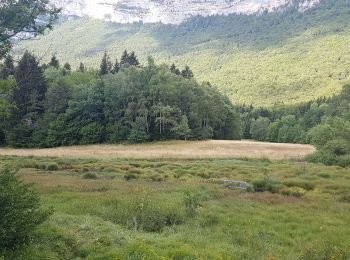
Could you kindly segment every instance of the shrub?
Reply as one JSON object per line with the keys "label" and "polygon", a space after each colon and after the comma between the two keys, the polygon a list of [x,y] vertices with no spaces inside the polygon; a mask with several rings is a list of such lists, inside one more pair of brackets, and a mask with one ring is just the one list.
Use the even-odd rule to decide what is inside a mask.
{"label": "shrub", "polygon": [[333,154],[336,156],[342,156],[350,153],[350,143],[347,141],[343,139],[335,139],[337,140],[332,140],[326,143],[326,144],[323,148],[323,150],[331,154]]}
{"label": "shrub", "polygon": [[85,173],[83,176],[84,180],[85,179],[95,180],[99,178],[98,177],[95,173]]}
{"label": "shrub", "polygon": [[350,195],[346,195],[342,196],[339,200],[340,202],[349,203],[350,203]]}
{"label": "shrub", "polygon": [[281,192],[283,195],[296,197],[300,197],[304,196],[306,192],[307,191],[302,188],[298,187],[288,187],[290,188],[285,188],[281,190]]}
{"label": "shrub", "polygon": [[137,175],[132,173],[127,173],[129,174],[124,175],[124,179],[128,181],[135,179],[139,178],[138,177]]}
{"label": "shrub", "polygon": [[56,163],[48,163],[46,166],[46,170],[51,171],[57,171],[58,169],[58,164]]}
{"label": "shrub", "polygon": [[253,181],[253,190],[256,192],[262,192],[267,191],[272,193],[276,193],[281,189],[281,185],[276,184],[271,182],[269,179],[265,178],[266,179],[257,180]]}
{"label": "shrub", "polygon": [[309,191],[314,189],[314,184],[310,182],[307,181],[303,181],[295,180],[293,181],[289,181],[284,183],[285,186],[290,187],[298,187],[303,189]]}
{"label": "shrub", "polygon": [[23,183],[16,178],[15,175],[8,170],[6,170],[0,173],[0,249],[13,249],[22,244],[28,241],[36,227],[45,221],[49,216],[51,212],[47,210],[42,210],[39,197],[35,191],[28,185]]}
{"label": "shrub", "polygon": [[329,179],[327,178],[331,178],[331,175],[328,173],[326,173],[322,172],[318,174],[319,177]]}
{"label": "shrub", "polygon": [[158,174],[155,174],[151,176],[150,177],[151,180],[156,182],[160,182],[164,181],[164,180],[163,176],[162,176]]}
{"label": "shrub", "polygon": [[318,125],[313,128],[310,130],[308,135],[309,135],[310,142],[315,145],[319,148],[323,146],[329,141],[334,139],[335,135],[334,130],[330,125],[326,124],[321,124],[323,125]]}

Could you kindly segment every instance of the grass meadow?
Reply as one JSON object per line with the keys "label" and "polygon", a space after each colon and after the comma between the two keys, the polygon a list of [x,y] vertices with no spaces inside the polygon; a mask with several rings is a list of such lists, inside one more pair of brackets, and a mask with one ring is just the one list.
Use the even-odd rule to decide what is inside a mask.
{"label": "grass meadow", "polygon": [[273,143],[249,141],[237,141],[211,140],[209,141],[171,141],[129,145],[93,145],[66,147],[62,147],[45,149],[0,149],[0,155],[25,156],[62,157],[110,159],[126,158],[145,159],[206,159],[210,158],[214,159],[221,158],[247,158],[279,160],[301,160],[307,155],[314,152],[315,148],[311,145],[291,144]]}
{"label": "grass meadow", "polygon": [[[32,183],[41,195],[44,207],[52,208],[54,212],[48,221],[41,225],[30,244],[8,255],[10,259],[194,259],[350,259],[350,169],[305,163],[301,160],[277,160],[265,158],[260,159],[200,158],[186,159],[182,157],[120,158],[113,156],[90,158],[79,158],[50,153],[45,157],[4,155],[0,157],[0,167],[11,167],[17,169],[17,175],[25,182]],[[224,180],[238,180],[246,182],[246,189],[242,190]],[[71,154],[76,153],[73,147]]]}

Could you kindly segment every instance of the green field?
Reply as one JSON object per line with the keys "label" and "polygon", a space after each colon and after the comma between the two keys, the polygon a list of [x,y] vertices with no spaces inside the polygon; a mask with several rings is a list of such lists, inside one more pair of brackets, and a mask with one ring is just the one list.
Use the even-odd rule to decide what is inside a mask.
{"label": "green field", "polygon": [[192,68],[198,81],[209,81],[218,87],[236,103],[269,106],[275,103],[296,103],[339,93],[343,85],[349,81],[350,69],[350,56],[349,47],[350,43],[349,6],[344,0],[330,1],[317,9],[302,13],[291,11],[286,13],[268,14],[260,16],[239,16],[197,18],[177,26],[156,24],[146,25],[139,24],[125,25],[106,23],[97,20],[79,19],[63,21],[51,32],[39,40],[25,41],[18,46],[16,52],[21,53],[25,47],[31,50],[45,61],[49,60],[51,54],[56,53],[62,63],[69,61],[77,68],[81,60],[91,68],[97,68],[105,50],[114,58],[119,57],[124,49],[134,50],[144,62],[149,54],[158,60],[170,64],[174,62],[181,67],[187,64]]}
{"label": "green field", "polygon": [[[272,259],[349,259],[350,245],[350,168],[330,167],[297,161],[275,161],[251,159],[114,159],[87,159],[1,156],[0,161],[1,168],[8,166],[18,169],[17,175],[25,182],[32,183],[39,192],[45,207],[53,207],[55,213],[36,232],[34,238],[27,246],[7,255],[5,259]],[[246,191],[229,188],[230,184],[224,184],[225,179],[245,181],[249,184]]]}

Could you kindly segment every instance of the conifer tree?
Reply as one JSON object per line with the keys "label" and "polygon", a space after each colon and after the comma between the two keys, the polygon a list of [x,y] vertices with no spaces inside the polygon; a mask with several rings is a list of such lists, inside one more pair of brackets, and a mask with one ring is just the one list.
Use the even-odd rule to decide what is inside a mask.
{"label": "conifer tree", "polygon": [[132,51],[129,56],[128,61],[129,65],[133,66],[137,66],[136,67],[140,65],[140,64],[136,55],[134,51]]}
{"label": "conifer tree", "polygon": [[[30,104],[31,98],[34,94],[36,102],[41,102],[44,100],[47,89],[41,67],[35,56],[26,51],[21,59],[18,64],[15,75],[16,80],[18,88],[14,89],[13,101],[19,110],[19,113],[21,117],[25,116],[29,112],[28,108],[34,104]],[[42,107],[37,111],[33,112],[41,112]]]}
{"label": "conifer tree", "polygon": [[120,69],[120,65],[118,61],[118,59],[116,59],[116,60],[113,67],[112,72],[113,74],[117,74],[118,73]]}
{"label": "conifer tree", "polygon": [[190,66],[185,66],[185,68],[186,69],[182,70],[181,75],[185,78],[189,79],[194,77],[193,71],[188,67]]}
{"label": "conifer tree", "polygon": [[53,67],[57,69],[60,67],[59,61],[58,60],[56,56],[54,55],[53,55],[49,64],[49,66]]}
{"label": "conifer tree", "polygon": [[86,69],[84,63],[80,62],[79,69],[80,72],[84,73]]}
{"label": "conifer tree", "polygon": [[107,52],[105,52],[100,65],[100,75],[105,75],[112,71],[112,65],[110,61],[110,58]]}
{"label": "conifer tree", "polygon": [[67,62],[66,62],[63,67],[65,70],[70,71],[71,71],[71,65]]}
{"label": "conifer tree", "polygon": [[174,63],[173,63],[170,68],[170,71],[175,74],[178,75],[182,74],[181,73],[179,69],[178,69]]}
{"label": "conifer tree", "polygon": [[63,67],[64,71],[63,69],[63,75],[66,75],[71,73],[71,65],[67,62],[66,62]]}
{"label": "conifer tree", "polygon": [[4,62],[4,68],[2,72],[2,75],[4,79],[8,78],[10,75],[14,75],[15,69],[14,65],[14,61],[12,57],[13,56],[7,55]]}
{"label": "conifer tree", "polygon": [[127,51],[125,49],[124,51],[121,58],[120,62],[120,66],[125,66],[123,65],[129,64],[129,55]]}

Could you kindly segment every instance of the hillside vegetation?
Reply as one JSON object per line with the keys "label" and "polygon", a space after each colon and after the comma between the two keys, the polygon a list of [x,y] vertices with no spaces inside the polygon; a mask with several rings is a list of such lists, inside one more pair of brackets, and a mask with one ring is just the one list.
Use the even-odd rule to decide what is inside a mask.
{"label": "hillside vegetation", "polygon": [[294,103],[311,100],[319,97],[332,95],[339,92],[342,85],[349,81],[350,63],[350,54],[349,50],[350,38],[349,14],[350,10],[346,0],[325,1],[321,6],[303,13],[290,9],[283,13],[275,13],[258,16],[234,15],[227,16],[197,17],[181,25],[141,24],[123,25],[103,22],[98,20],[76,19],[63,21],[51,32],[37,40],[22,42],[17,49],[21,54],[24,48],[29,48],[45,60],[54,52],[62,60],[68,61],[77,67],[81,60],[91,67],[97,67],[105,50],[115,56],[125,49],[134,50],[144,62],[149,54],[158,60],[169,63],[174,62],[181,67],[188,65],[193,69],[196,79],[200,81],[208,81],[217,86],[237,104],[248,104],[268,106],[275,103]]}

